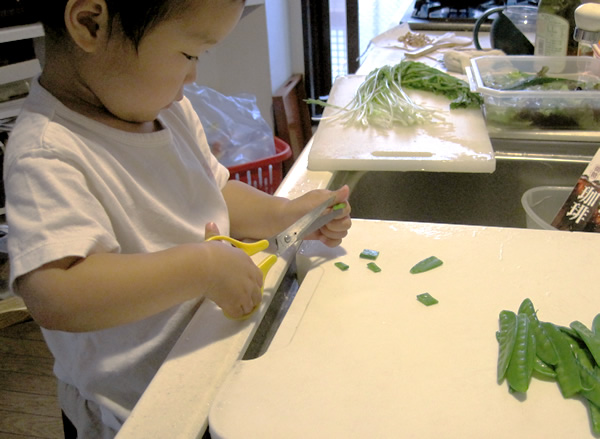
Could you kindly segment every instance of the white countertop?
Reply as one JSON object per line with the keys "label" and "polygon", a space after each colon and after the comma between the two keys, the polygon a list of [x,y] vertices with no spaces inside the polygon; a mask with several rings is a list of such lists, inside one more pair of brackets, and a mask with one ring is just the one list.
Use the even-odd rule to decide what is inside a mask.
{"label": "white countertop", "polygon": [[[206,428],[210,406],[219,388],[236,362],[242,357],[288,268],[288,262],[280,259],[271,270],[265,281],[264,298],[260,310],[249,319],[241,322],[226,319],[220,310],[211,302],[207,301],[201,306],[134,409],[118,435],[119,439],[147,437],[170,438],[201,438]],[[312,144],[311,140],[277,191],[277,195],[293,198],[313,189],[328,188],[335,176],[334,172],[318,171],[309,171],[307,167],[308,157]],[[400,55],[399,51],[391,49],[374,49],[365,62],[363,69],[370,69],[372,64],[381,62],[383,56],[386,60]]]}
{"label": "white countertop", "polygon": [[[246,321],[235,321],[225,318],[219,308],[210,301],[203,303],[136,406],[118,435],[118,439],[159,438],[192,438],[201,437],[206,429],[209,409],[219,387],[235,363],[242,357],[288,268],[288,263],[280,258],[271,269],[265,281],[264,296],[260,310]],[[327,188],[335,174],[328,172],[309,172],[306,165],[310,142],[297,161],[293,169],[286,177],[275,194],[293,198],[313,189]],[[260,259],[261,253],[255,256]]]}

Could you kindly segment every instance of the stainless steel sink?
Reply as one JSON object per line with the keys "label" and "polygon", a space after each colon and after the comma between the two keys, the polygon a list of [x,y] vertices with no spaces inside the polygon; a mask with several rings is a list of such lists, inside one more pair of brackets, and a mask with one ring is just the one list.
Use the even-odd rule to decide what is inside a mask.
{"label": "stainless steel sink", "polygon": [[521,204],[521,197],[526,190],[538,186],[560,186],[573,187],[592,157],[598,145],[587,145],[584,150],[574,150],[570,144],[551,149],[546,144],[544,149],[534,145],[526,151],[512,151],[506,147],[504,151],[496,151],[497,164],[496,171],[490,174],[466,173],[398,172],[339,172],[331,187],[338,187],[345,183],[350,184],[352,191],[350,199],[353,217],[360,218],[509,227],[526,227],[526,216]]}

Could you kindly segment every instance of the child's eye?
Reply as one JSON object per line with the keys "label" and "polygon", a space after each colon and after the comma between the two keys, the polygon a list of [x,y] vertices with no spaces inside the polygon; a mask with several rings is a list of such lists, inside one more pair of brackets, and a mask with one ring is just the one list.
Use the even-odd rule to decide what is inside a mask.
{"label": "child's eye", "polygon": [[192,61],[197,61],[198,59],[198,57],[196,56],[189,55],[185,53],[182,52],[182,53],[187,59],[191,61],[194,60]]}

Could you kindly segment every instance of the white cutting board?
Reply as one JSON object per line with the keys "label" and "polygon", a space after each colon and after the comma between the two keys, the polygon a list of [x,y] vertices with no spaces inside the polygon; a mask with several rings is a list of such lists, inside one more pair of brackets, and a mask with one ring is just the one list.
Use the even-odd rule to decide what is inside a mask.
{"label": "white cutting board", "polygon": [[[526,398],[511,395],[505,384],[496,384],[498,313],[505,308],[516,312],[523,298],[530,297],[541,319],[565,326],[578,319],[590,327],[593,318],[600,310],[600,294],[596,283],[600,235],[586,233],[355,220],[351,232],[336,253],[319,246],[311,268],[267,353],[258,359],[238,362],[219,391],[208,418],[212,437],[229,439],[308,438],[417,438],[421,439],[512,438],[583,438],[592,437],[586,407],[578,399],[563,399],[556,384],[533,379]],[[445,262],[440,268],[413,276],[408,271],[415,262],[434,254]],[[370,272],[358,254],[365,248],[378,249],[381,273]],[[414,296],[427,291],[440,301],[436,306],[424,307]],[[351,265],[349,270],[341,272],[332,263],[339,260]]]}
{"label": "white cutting board", "polygon": [[[319,123],[308,158],[308,169],[316,171],[336,171],[340,170],[361,171],[408,171],[473,172],[492,173],[495,169],[495,160],[493,150],[481,110],[477,109],[449,109],[450,102],[447,98],[430,93],[406,89],[404,90],[416,103],[439,110],[444,119],[443,123],[428,123],[420,125],[382,130],[370,126],[365,128],[340,121],[324,119]],[[351,75],[337,78],[331,90],[329,103],[343,107],[352,99],[358,87],[364,80],[365,76]],[[338,110],[327,106],[324,112],[324,118],[335,114]]]}

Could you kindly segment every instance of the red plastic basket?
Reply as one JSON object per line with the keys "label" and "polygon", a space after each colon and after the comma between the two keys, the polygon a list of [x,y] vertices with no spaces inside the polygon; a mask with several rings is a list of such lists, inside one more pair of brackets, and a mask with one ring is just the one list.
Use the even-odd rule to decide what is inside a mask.
{"label": "red plastic basket", "polygon": [[290,145],[279,138],[274,137],[276,154],[270,157],[252,162],[229,167],[230,176],[230,180],[235,179],[251,185],[266,193],[273,194],[283,179],[283,169],[282,162],[292,156]]}

